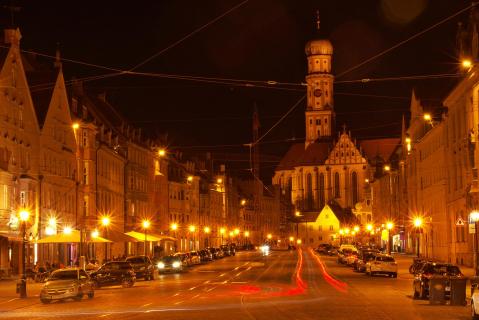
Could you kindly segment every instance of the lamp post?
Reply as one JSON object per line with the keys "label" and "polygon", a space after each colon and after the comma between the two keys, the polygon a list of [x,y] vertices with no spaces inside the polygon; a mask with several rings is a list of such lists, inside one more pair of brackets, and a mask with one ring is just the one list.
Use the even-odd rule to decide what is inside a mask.
{"label": "lamp post", "polygon": [[144,239],[144,254],[146,257],[147,253],[147,231],[150,226],[150,221],[145,219],[145,220],[142,221],[142,226],[144,230],[144,234],[145,238]]}
{"label": "lamp post", "polygon": [[394,227],[394,226],[393,222],[390,221],[386,223],[386,227],[388,231],[388,245],[387,250],[388,248],[388,254],[391,254],[392,248],[392,240],[391,231]]}
{"label": "lamp post", "polygon": [[420,233],[423,222],[422,218],[420,217],[416,217],[414,220],[414,225],[417,237],[417,244],[416,242],[417,250],[417,256],[419,259],[420,255]]}
{"label": "lamp post", "polygon": [[170,231],[171,229],[174,233],[174,239],[175,237],[174,246],[174,250],[176,253],[177,249],[177,234],[178,224],[174,223],[173,222],[170,226]]}
{"label": "lamp post", "polygon": [[194,234],[193,235],[193,250],[197,249],[196,248],[195,235],[196,227],[194,225],[190,225],[189,228],[190,233]]}
{"label": "lamp post", "polygon": [[211,231],[211,229],[207,226],[204,227],[204,232],[206,236],[206,243],[205,247],[208,247],[209,245],[209,235]]}
{"label": "lamp post", "polygon": [[477,232],[477,223],[479,220],[479,211],[472,211],[469,216],[469,223],[475,224],[474,225],[475,229],[474,238],[473,249],[474,247],[474,256],[473,254],[474,259],[473,263],[475,271],[475,275],[479,277],[479,272],[478,267],[479,269],[478,256],[479,258],[478,250],[478,246],[477,239],[478,241]]}
{"label": "lamp post", "polygon": [[26,248],[27,241],[26,236],[26,224],[29,219],[30,212],[23,210],[19,212],[19,217],[21,222],[22,236],[22,276],[20,284],[19,292],[20,294],[20,298],[25,298],[27,297],[26,286],[26,253],[27,255]]}
{"label": "lamp post", "polygon": [[226,231],[226,229],[222,227],[221,229],[220,227],[221,241],[221,245],[223,245],[223,238],[224,234]]}
{"label": "lamp post", "polygon": [[[101,224],[105,232],[105,237],[108,238],[107,235],[108,228],[111,222],[111,221],[110,217],[106,216],[103,216],[101,219]],[[105,242],[105,245],[104,250],[105,248],[104,258],[105,262],[108,258],[108,244],[109,243]]]}

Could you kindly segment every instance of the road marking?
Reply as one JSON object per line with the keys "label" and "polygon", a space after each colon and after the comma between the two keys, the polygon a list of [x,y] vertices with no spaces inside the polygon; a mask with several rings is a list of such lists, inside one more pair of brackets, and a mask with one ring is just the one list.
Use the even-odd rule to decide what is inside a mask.
{"label": "road marking", "polygon": [[237,278],[237,276],[241,275],[242,272],[240,272],[235,275]]}
{"label": "road marking", "polygon": [[190,290],[191,291],[197,288],[198,287],[192,287],[188,289]]}
{"label": "road marking", "polygon": [[248,271],[253,267],[250,266],[245,270]]}
{"label": "road marking", "polygon": [[198,294],[194,296],[193,295],[192,299],[196,298],[200,296],[200,294]]}
{"label": "road marking", "polygon": [[110,315],[111,314],[105,314],[98,316],[101,318],[102,317],[106,317]]}
{"label": "road marking", "polygon": [[249,282],[243,281],[234,281],[230,283],[235,284],[244,284]]}
{"label": "road marking", "polygon": [[210,280],[208,280],[203,283],[203,284],[207,284],[210,283]]}
{"label": "road marking", "polygon": [[148,303],[146,304],[145,304],[141,307],[144,307],[154,304],[152,303]]}
{"label": "road marking", "polygon": [[220,277],[222,277],[226,275],[226,273],[224,273],[219,276]]}
{"label": "road marking", "polygon": [[179,294],[181,293],[177,293],[172,296],[173,297],[181,295]]}
{"label": "road marking", "polygon": [[178,305],[184,302],[185,301],[179,301],[173,304]]}
{"label": "road marking", "polygon": [[228,280],[226,280],[221,283],[223,284],[227,284]]}
{"label": "road marking", "polygon": [[240,267],[239,266],[233,269],[235,271],[239,269]]}
{"label": "road marking", "polygon": [[215,289],[216,288],[218,287],[212,287],[212,288],[205,290],[208,292],[209,292]]}

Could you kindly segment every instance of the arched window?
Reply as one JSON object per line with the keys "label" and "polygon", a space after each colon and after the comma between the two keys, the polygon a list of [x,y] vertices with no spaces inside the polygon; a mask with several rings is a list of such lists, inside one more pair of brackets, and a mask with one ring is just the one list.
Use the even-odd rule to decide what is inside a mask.
{"label": "arched window", "polygon": [[354,172],[352,174],[351,184],[352,192],[352,204],[353,206],[357,203],[359,199],[358,182],[357,174],[358,173]]}
{"label": "arched window", "polygon": [[340,198],[340,177],[338,172],[337,171],[334,175],[334,197],[336,198]]}
{"label": "arched window", "polygon": [[319,189],[318,187],[319,193],[319,202],[320,206],[319,208],[320,210],[324,207],[325,203],[325,180],[324,175],[325,174],[321,173],[319,175]]}
{"label": "arched window", "polygon": [[308,209],[312,209],[313,207],[313,201],[312,182],[312,177],[311,173],[309,173],[307,174],[306,185],[306,205]]}

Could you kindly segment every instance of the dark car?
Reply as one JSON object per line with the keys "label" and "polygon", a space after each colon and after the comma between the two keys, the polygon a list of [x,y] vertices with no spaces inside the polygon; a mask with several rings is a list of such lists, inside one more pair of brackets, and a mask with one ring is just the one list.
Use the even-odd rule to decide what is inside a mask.
{"label": "dark car", "polygon": [[137,279],[142,278],[145,280],[153,280],[154,274],[154,266],[149,257],[141,255],[142,256],[136,256],[128,257],[125,261],[130,263],[132,266],[135,272],[136,276]]}
{"label": "dark car", "polygon": [[221,249],[217,248],[208,248],[211,252],[213,256],[214,259],[219,259],[224,257],[224,253]]}
{"label": "dark car", "polygon": [[203,263],[214,260],[213,259],[213,256],[211,252],[207,249],[203,249],[203,250],[198,251],[202,263]]}
{"label": "dark car", "polygon": [[188,254],[184,253],[175,253],[173,256],[177,258],[181,261],[183,267],[186,268],[192,265]]}
{"label": "dark car", "polygon": [[95,287],[100,288],[98,287],[117,285],[121,285],[124,287],[131,287],[135,284],[136,278],[135,273],[132,266],[129,262],[117,261],[108,262],[101,266],[98,270],[91,273],[90,276],[93,282]]}
{"label": "dark car", "polygon": [[176,256],[170,255],[172,256],[165,256],[159,259],[157,263],[157,267],[160,273],[173,272],[182,272],[183,270],[183,264],[180,256]]}
{"label": "dark car", "polygon": [[428,297],[429,293],[429,280],[434,276],[443,276],[447,277],[446,284],[445,293],[446,297],[450,295],[450,278],[460,278],[464,277],[460,270],[458,266],[450,264],[445,263],[441,263],[427,262],[422,267],[415,275],[413,283],[413,296],[415,299],[419,298],[424,299]]}
{"label": "dark car", "polygon": [[314,250],[318,253],[324,255],[328,254],[329,250],[333,248],[334,247],[330,244],[321,244]]}
{"label": "dark car", "polygon": [[226,245],[221,245],[220,248],[224,253],[224,256],[235,256],[235,250],[234,246]]}

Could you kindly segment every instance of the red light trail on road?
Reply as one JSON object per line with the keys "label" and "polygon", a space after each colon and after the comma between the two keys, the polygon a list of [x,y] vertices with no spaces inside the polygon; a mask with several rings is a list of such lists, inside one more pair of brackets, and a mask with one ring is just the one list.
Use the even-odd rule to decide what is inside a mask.
{"label": "red light trail on road", "polygon": [[333,288],[340,292],[346,293],[347,291],[347,284],[334,278],[328,273],[324,264],[319,257],[315,254],[311,248],[309,249],[310,253],[315,259],[319,266],[320,266],[323,277]]}

